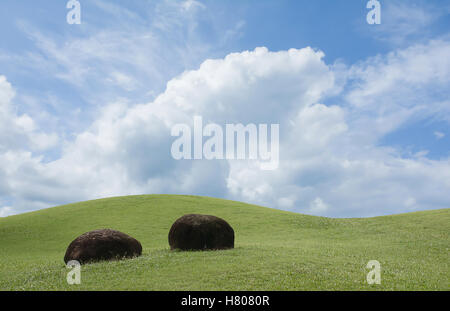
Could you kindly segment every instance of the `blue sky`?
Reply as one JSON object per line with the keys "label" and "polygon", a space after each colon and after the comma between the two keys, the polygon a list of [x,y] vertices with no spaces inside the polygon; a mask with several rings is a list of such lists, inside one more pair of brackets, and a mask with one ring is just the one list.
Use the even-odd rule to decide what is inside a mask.
{"label": "blue sky", "polygon": [[[450,68],[449,1],[381,1],[381,25],[368,25],[366,1],[357,0],[339,1],[324,0],[306,1],[81,1],[81,25],[68,25],[66,1],[34,1],[17,0],[0,3],[0,217],[71,202],[110,196],[147,193],[177,193],[215,196],[310,214],[337,217],[362,217],[448,207],[450,202],[450,107],[449,96]],[[191,119],[199,114],[212,123],[280,123],[280,167],[275,172],[261,172],[250,163],[235,161],[175,161],[170,155],[170,124]]]}

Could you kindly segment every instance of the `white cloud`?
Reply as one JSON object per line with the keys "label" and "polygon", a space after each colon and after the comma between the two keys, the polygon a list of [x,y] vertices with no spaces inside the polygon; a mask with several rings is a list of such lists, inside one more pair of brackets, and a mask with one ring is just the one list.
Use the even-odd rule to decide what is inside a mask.
{"label": "white cloud", "polygon": [[441,5],[437,6],[430,2],[423,2],[419,5],[413,1],[386,1],[381,3],[381,24],[370,28],[372,34],[381,41],[385,41],[397,45],[402,45],[409,44],[413,38],[417,40],[421,37],[427,37],[429,29],[432,24],[448,14],[450,7]]}
{"label": "white cloud", "polygon": [[379,56],[371,58],[364,62],[353,66],[350,71],[349,78],[351,79],[350,90],[345,96],[351,112],[353,126],[358,126],[360,130],[357,138],[366,141],[375,142],[379,137],[397,129],[408,120],[418,120],[430,117],[445,120],[450,120],[450,107],[446,89],[450,82],[450,60],[446,55],[450,55],[450,42],[443,40],[435,40],[425,44],[417,45],[404,49],[394,51],[385,56]]}
{"label": "white cloud", "polygon": [[310,202],[310,212],[315,215],[325,215],[328,209],[329,208],[327,204],[325,204],[321,198],[317,197],[317,198]]}
{"label": "white cloud", "polygon": [[444,136],[445,138],[445,134],[441,132],[437,131],[435,131],[434,134],[435,136],[438,140],[443,138]]}
{"label": "white cloud", "polygon": [[11,101],[15,95],[15,93],[11,85],[6,79],[6,77],[2,76],[0,76],[0,108],[2,113],[6,113],[9,109],[10,103]]}
{"label": "white cloud", "polygon": [[[26,53],[9,58],[20,67],[32,68],[51,73],[53,77],[60,79],[76,88],[86,101],[92,104],[107,100],[111,101],[122,95],[123,90],[135,92],[135,98],[141,96],[147,100],[146,94],[150,91],[161,92],[169,79],[186,69],[198,64],[210,53],[211,45],[205,42],[197,26],[197,17],[201,14],[204,22],[213,23],[205,6],[200,1],[188,0],[184,1],[163,1],[155,3],[142,3],[140,11],[134,12],[120,5],[99,1],[91,3],[107,15],[92,16],[87,9],[83,18],[86,28],[80,29],[80,34],[76,37],[69,34],[63,38],[42,32],[25,20],[18,21],[18,26],[35,45],[37,49]],[[104,22],[108,22],[106,28]],[[145,85],[139,84],[145,81]]]}
{"label": "white cloud", "polygon": [[205,9],[203,8],[207,8],[201,2],[193,0],[186,0],[182,2],[181,1],[181,5],[183,9],[188,11],[191,10],[198,8]]}
{"label": "white cloud", "polygon": [[407,198],[404,202],[404,205],[407,207],[414,207],[412,206],[416,205],[417,202],[416,201],[413,197],[411,197]]}
{"label": "white cloud", "polygon": [[112,72],[110,76],[107,80],[109,82],[128,91],[132,91],[136,89],[139,85],[137,81],[132,77],[128,75],[121,72]]}
{"label": "white cloud", "polygon": [[7,80],[5,76],[0,76],[0,153],[10,150],[15,150],[23,148],[27,148],[33,151],[42,151],[50,148],[56,145],[58,141],[58,136],[54,133],[48,134],[40,131],[33,119],[28,114],[18,114],[17,109],[13,104],[13,99],[15,96],[15,92],[11,85]]}
{"label": "white cloud", "polygon": [[[165,91],[148,104],[129,106],[126,100],[106,105],[95,122],[64,146],[61,157],[49,163],[24,150],[10,150],[0,154],[0,178],[7,183],[8,194],[20,201],[17,206],[38,206],[107,196],[143,193],[178,193],[212,195],[314,214],[332,216],[368,216],[408,211],[412,208],[441,208],[449,206],[450,159],[435,161],[422,156],[410,159],[402,158],[399,151],[378,145],[380,138],[412,119],[427,116],[445,115],[448,111],[442,101],[433,101],[432,91],[440,90],[445,95],[448,84],[450,66],[444,56],[449,53],[449,42],[434,41],[429,43],[371,59],[350,68],[337,70],[323,61],[323,53],[310,48],[271,52],[264,48],[230,54],[222,59],[209,59],[203,62],[198,70],[187,71],[169,81]],[[170,127],[177,123],[191,123],[194,115],[201,115],[205,121],[219,124],[234,123],[280,123],[280,168],[274,171],[260,171],[252,161],[174,161],[170,155]],[[11,88],[3,86],[6,99],[11,98]],[[22,128],[32,128],[27,120],[21,120]],[[342,72],[348,78],[346,88],[342,84]],[[326,105],[330,97],[341,104]]]}
{"label": "white cloud", "polygon": [[1,207],[0,210],[0,217],[5,217],[15,214],[14,210],[10,207]]}

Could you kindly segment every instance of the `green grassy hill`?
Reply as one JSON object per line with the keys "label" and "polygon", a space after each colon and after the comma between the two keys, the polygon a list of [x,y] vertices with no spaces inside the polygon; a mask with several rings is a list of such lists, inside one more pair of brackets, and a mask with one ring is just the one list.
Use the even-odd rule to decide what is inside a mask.
{"label": "green grassy hill", "polygon": [[[450,209],[430,211],[362,219],[334,219],[297,214],[231,201],[194,196],[146,195],[97,200],[67,205],[0,219],[0,290],[449,290],[449,237]],[[120,261],[96,263],[82,266],[82,284],[69,286],[66,282],[66,274],[69,270],[64,266],[63,257],[67,246],[76,237],[84,232],[102,228],[114,228],[137,238],[143,245],[143,255],[138,258]],[[189,213],[211,214],[226,219],[234,229],[236,234],[235,249],[222,251],[190,252],[169,251],[167,236],[172,223],[179,217]],[[367,262],[374,259],[381,263],[381,285],[366,284]]]}

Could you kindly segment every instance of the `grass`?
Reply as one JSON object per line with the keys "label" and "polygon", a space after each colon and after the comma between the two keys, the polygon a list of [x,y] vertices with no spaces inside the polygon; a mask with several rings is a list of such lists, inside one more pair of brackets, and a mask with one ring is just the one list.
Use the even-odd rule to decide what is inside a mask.
{"label": "grass", "polygon": [[[449,290],[449,236],[450,210],[446,209],[371,218],[351,219],[335,219],[303,215],[236,202],[204,197],[163,195],[144,195],[104,199],[67,205],[0,219],[0,290]],[[84,232],[101,228],[112,228],[127,233],[140,241],[144,248],[142,257],[127,260],[95,263],[82,266],[82,285],[68,285],[66,279],[67,269],[62,261],[66,248],[73,239]],[[170,251],[167,238],[170,227],[177,218],[188,213],[210,214],[226,219],[235,230],[236,240],[234,250],[196,252]],[[381,262],[381,285],[368,285],[366,281],[366,265],[372,258]]]}

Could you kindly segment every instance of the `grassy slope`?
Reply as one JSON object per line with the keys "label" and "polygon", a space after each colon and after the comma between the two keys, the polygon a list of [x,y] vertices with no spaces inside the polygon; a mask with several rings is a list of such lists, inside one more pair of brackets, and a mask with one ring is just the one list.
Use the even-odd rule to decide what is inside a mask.
{"label": "grassy slope", "polygon": [[[230,201],[194,196],[149,195],[113,198],[73,204],[0,219],[0,290],[73,290],[327,290],[370,290],[374,289],[391,290],[449,290],[449,237],[450,209],[405,214],[364,219],[333,219],[302,215]],[[65,280],[67,271],[62,260],[67,246],[75,237],[85,232],[99,228],[113,228],[124,232],[138,239],[144,247],[143,256],[129,260],[90,264],[82,267],[82,285],[68,286]],[[200,213],[216,215],[227,220],[236,230],[235,250],[198,252],[173,252],[169,250],[167,235],[171,225],[178,217],[188,213]],[[382,266],[382,285],[366,285],[367,261],[377,259]]]}

